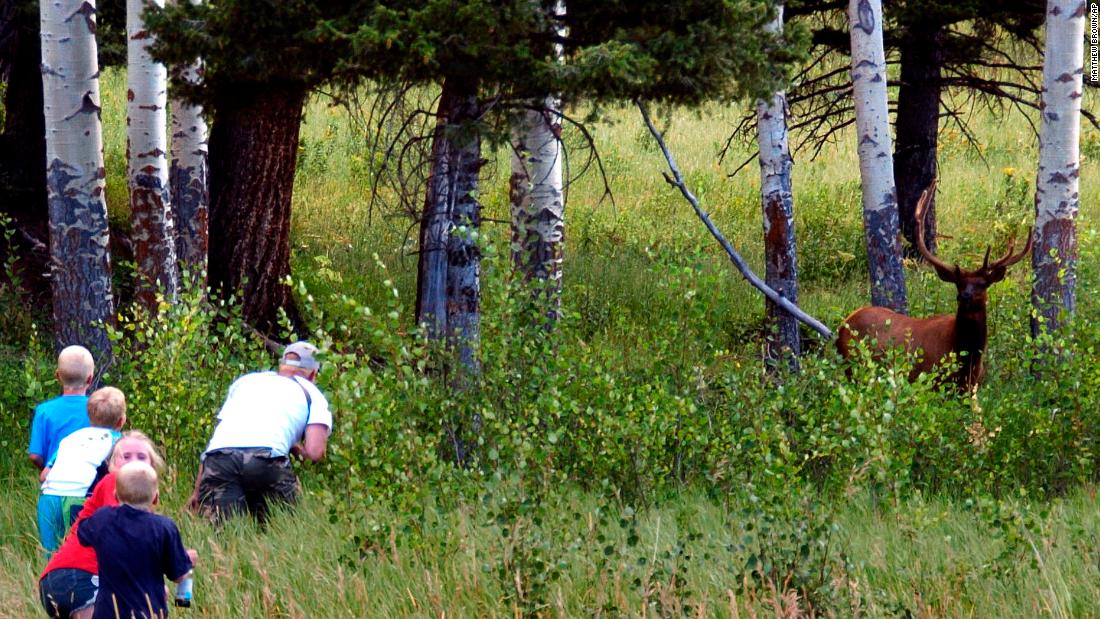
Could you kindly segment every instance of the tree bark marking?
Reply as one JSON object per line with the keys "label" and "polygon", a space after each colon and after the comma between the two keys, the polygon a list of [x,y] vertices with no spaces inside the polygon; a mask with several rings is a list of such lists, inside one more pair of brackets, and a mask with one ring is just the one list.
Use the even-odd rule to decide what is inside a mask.
{"label": "tree bark marking", "polygon": [[165,65],[153,61],[148,50],[154,41],[144,27],[142,13],[148,5],[163,6],[165,0],[127,0],[128,102],[127,134],[132,235],[138,279],[136,287],[136,299],[151,313],[157,309],[157,293],[162,292],[167,301],[173,302],[178,294],[179,280],[175,246],[174,219],[169,191],[167,151],[167,71]]}
{"label": "tree bark marking", "polygon": [[1032,303],[1035,310],[1031,323],[1032,332],[1037,335],[1044,329],[1057,330],[1074,314],[1076,306],[1076,273],[1078,256],[1076,230],[1076,218],[1079,210],[1080,120],[1084,54],[1084,4],[1073,0],[1048,0],[1045,39],[1040,136],[1040,152],[1035,196],[1036,236],[1032,257],[1034,276],[1032,291]]}
{"label": "tree bark marking", "polygon": [[867,247],[872,303],[903,313],[907,312],[907,295],[898,239],[899,226],[890,139],[885,72],[885,55],[882,41],[880,0],[850,0],[849,5],[850,34],[852,51],[852,75],[862,190],[863,215]]}
{"label": "tree bark marking", "polygon": [[111,283],[107,210],[104,200],[104,182],[100,117],[97,50],[95,39],[95,6],[89,2],[54,1],[40,3],[40,32],[42,47],[43,106],[46,131],[46,182],[48,206],[55,342],[58,347],[74,344],[86,345],[102,364],[110,354],[111,344],[102,325],[113,323],[114,312]]}

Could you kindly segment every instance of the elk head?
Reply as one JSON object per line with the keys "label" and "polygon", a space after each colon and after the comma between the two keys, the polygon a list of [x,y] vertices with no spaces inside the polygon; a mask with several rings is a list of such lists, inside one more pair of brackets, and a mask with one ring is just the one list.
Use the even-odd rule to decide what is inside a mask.
{"label": "elk head", "polygon": [[950,377],[961,389],[971,389],[979,384],[984,373],[982,360],[987,344],[987,288],[1005,278],[1008,268],[1021,260],[1030,252],[1033,242],[1032,230],[1022,251],[1014,255],[1014,240],[1010,240],[1006,255],[993,262],[989,261],[990,247],[986,251],[982,266],[974,270],[963,269],[958,265],[949,265],[927,250],[924,238],[924,215],[928,201],[935,191],[935,180],[923,193],[916,207],[916,242],[918,251],[933,267],[939,278],[957,286],[957,313],[923,318],[912,318],[883,307],[871,306],[859,309],[846,318],[839,331],[837,342],[838,352],[847,359],[852,353],[852,340],[871,338],[876,356],[881,355],[887,348],[901,347],[920,356],[910,376],[911,380],[941,364],[954,353],[959,367]]}

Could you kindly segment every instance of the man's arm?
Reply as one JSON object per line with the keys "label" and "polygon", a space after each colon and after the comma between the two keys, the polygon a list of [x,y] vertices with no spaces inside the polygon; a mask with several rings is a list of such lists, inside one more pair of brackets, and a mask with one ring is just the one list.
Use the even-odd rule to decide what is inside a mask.
{"label": "man's arm", "polygon": [[42,455],[34,453],[29,453],[28,455],[30,460],[35,466],[39,470],[43,469],[45,465],[44,459]]}
{"label": "man's arm", "polygon": [[317,462],[324,458],[327,446],[327,441],[329,433],[329,427],[323,424],[308,424],[305,430],[303,442],[294,446],[291,451],[293,454],[309,460],[313,462]]}

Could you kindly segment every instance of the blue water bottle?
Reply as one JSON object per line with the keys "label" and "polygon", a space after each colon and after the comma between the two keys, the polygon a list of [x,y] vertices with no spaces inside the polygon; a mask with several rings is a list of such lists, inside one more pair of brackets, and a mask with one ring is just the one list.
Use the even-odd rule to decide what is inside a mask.
{"label": "blue water bottle", "polygon": [[193,571],[189,571],[182,580],[176,584],[175,599],[175,607],[191,608],[193,591]]}

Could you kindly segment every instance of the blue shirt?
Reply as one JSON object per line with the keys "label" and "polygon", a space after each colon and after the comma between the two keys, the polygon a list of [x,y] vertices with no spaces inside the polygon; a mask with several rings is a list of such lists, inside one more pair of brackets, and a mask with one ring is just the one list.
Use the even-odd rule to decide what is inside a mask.
{"label": "blue shirt", "polygon": [[43,463],[53,461],[60,441],[74,431],[90,426],[87,411],[88,395],[63,395],[39,404],[35,410],[28,449],[28,454],[41,456]]}
{"label": "blue shirt", "polygon": [[142,619],[161,618],[167,616],[168,610],[164,580],[165,576],[174,581],[191,570],[192,564],[183,546],[177,526],[170,518],[123,504],[116,507],[103,507],[80,523],[77,532],[79,543],[95,549],[99,566],[99,587],[93,619],[113,619],[120,617]]}

